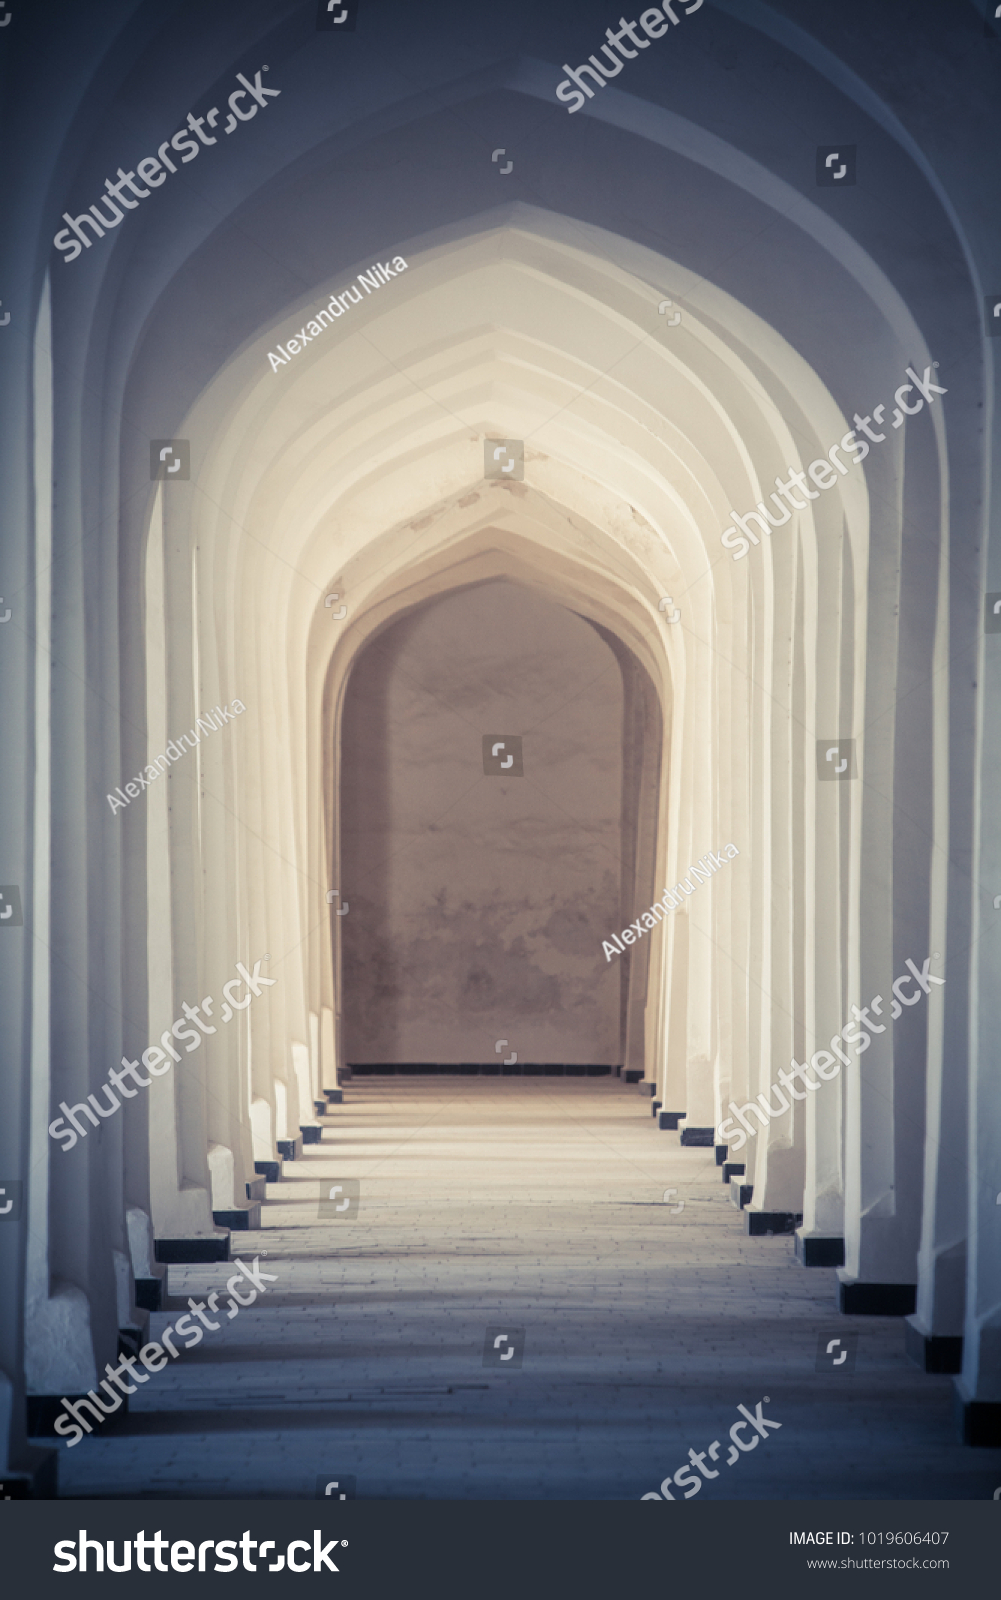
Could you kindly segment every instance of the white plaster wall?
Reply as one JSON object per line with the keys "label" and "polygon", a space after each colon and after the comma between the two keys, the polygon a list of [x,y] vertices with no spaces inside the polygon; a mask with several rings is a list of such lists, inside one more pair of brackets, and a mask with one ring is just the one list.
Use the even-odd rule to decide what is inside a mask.
{"label": "white plaster wall", "polygon": [[[522,1062],[618,1063],[621,957],[607,962],[601,944],[619,925],[622,788],[623,686],[616,658],[587,622],[520,585],[499,581],[452,592],[381,633],[362,653],[351,674],[342,729],[340,890],[351,906],[341,930],[347,1062],[496,1061],[495,1041],[505,1037]],[[489,732],[523,737],[524,778],[484,776],[481,740]]]}

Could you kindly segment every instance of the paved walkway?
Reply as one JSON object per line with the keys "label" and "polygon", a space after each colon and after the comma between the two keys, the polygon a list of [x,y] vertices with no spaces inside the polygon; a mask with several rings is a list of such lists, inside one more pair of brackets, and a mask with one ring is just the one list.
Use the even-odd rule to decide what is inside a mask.
{"label": "paved walkway", "polygon": [[[789,1238],[747,1240],[708,1151],[681,1149],[675,1134],[656,1131],[646,1095],[615,1080],[354,1079],[322,1136],[268,1193],[261,1232],[233,1237],[233,1252],[277,1275],[268,1294],[152,1379],[135,1395],[130,1416],[60,1455],[62,1495],[304,1497],[328,1481],[354,1477],[360,1498],[636,1499],[719,1440],[700,1499],[990,1499],[1001,1482],[1001,1452],[968,1449],[955,1442],[950,1379],[924,1376],[905,1358],[900,1320],[838,1316],[834,1272],[799,1268]],[[152,1338],[182,1313],[187,1297],[222,1288],[233,1266],[171,1267],[171,1312],[152,1317]],[[856,1371],[815,1372],[818,1337],[859,1333]],[[318,1221],[318,1197],[346,1178],[360,1181],[360,1203],[339,1220]],[[767,1396],[761,1415],[781,1424],[738,1455],[728,1430]],[[493,1361],[515,1349],[503,1364],[483,1365],[488,1328]],[[759,1435],[749,1426],[737,1437],[747,1447]]]}

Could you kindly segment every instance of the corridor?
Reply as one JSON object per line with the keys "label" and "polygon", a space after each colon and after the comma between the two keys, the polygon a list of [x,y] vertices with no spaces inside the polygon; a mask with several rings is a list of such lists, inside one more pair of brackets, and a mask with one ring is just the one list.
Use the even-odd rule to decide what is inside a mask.
{"label": "corridor", "polygon": [[[645,1088],[613,1078],[354,1077],[323,1123],[323,1135],[268,1188],[261,1232],[233,1236],[231,1254],[276,1275],[266,1297],[157,1374],[134,1399],[130,1416],[71,1449],[59,1444],[61,1496],[311,1497],[328,1481],[355,1478],[358,1499],[638,1499],[710,1444],[768,1395],[765,1415],[782,1425],[701,1488],[700,1499],[989,1499],[1001,1469],[1001,1452],[965,1449],[954,1434],[951,1379],[926,1375],[905,1358],[900,1319],[838,1315],[833,1271],[797,1267],[791,1237],[747,1238],[709,1150],[686,1148],[655,1126]],[[150,1317],[150,1339],[232,1275],[232,1264],[171,1266],[169,1308]],[[512,1370],[482,1365],[486,1330],[525,1329],[523,1365]],[[855,1374],[815,1371],[818,1338],[859,1334]],[[317,1221],[319,1195],[347,1177],[360,1184],[346,1221]]]}
{"label": "corridor", "polygon": [[[15,1498],[249,1496],[557,1500],[724,1499],[991,1500],[1001,1484],[1001,830],[1001,561],[998,489],[1001,274],[992,209],[1001,37],[975,5],[693,1],[620,19],[590,0],[491,11],[459,2],[99,0],[80,6],[0,7],[11,150],[0,266],[0,398],[7,421],[0,519],[0,1015],[4,1020],[0,1191],[0,1477]],[[64,1414],[192,1317],[208,1323],[137,1379],[87,1438]],[[377,1069],[503,1062],[546,1075],[379,1074]],[[241,1263],[270,1277],[234,1311],[211,1311]],[[743,1214],[720,1179],[740,1168]]]}

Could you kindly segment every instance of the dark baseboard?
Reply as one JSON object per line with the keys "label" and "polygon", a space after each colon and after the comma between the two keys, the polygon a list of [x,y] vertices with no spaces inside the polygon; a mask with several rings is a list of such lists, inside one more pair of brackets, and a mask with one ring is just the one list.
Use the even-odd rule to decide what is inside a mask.
{"label": "dark baseboard", "polygon": [[662,1102],[653,1099],[651,1106],[651,1114],[655,1119],[662,1106]]}
{"label": "dark baseboard", "polygon": [[156,1277],[137,1278],[134,1279],[135,1289],[135,1304],[137,1308],[152,1312],[160,1310],[163,1296],[163,1279]]}
{"label": "dark baseboard", "polygon": [[222,1238],[212,1236],[186,1239],[175,1238],[155,1240],[155,1258],[158,1263],[169,1264],[227,1262],[231,1259],[229,1253],[230,1240],[228,1234]]}
{"label": "dark baseboard", "polygon": [[733,1177],[741,1177],[745,1176],[746,1166],[744,1162],[724,1161],[722,1169],[722,1182],[728,1185]]}
{"label": "dark baseboard", "polygon": [[[54,1423],[66,1410],[66,1400],[76,1403],[87,1400],[89,1408],[92,1404],[87,1394],[75,1393],[68,1396],[50,1394],[26,1396],[27,1418],[27,1433],[29,1437],[65,1437],[65,1434],[57,1434]],[[121,1406],[98,1423],[87,1408],[83,1413],[94,1432],[113,1426],[116,1420],[126,1417],[128,1412],[129,1396],[123,1393]],[[104,1394],[96,1384],[95,1393]],[[75,1420],[70,1412],[68,1422]]]}
{"label": "dark baseboard", "polygon": [[302,1158],[303,1140],[301,1132],[291,1139],[276,1139],[275,1146],[279,1156],[284,1160],[291,1161]]}
{"label": "dark baseboard", "polygon": [[715,1157],[717,1167],[722,1167],[726,1161],[728,1156],[728,1145],[715,1145]]}
{"label": "dark baseboard", "polygon": [[797,1261],[804,1267],[836,1268],[845,1266],[845,1244],[843,1236],[804,1236],[799,1230],[796,1235],[795,1254]]}
{"label": "dark baseboard", "polygon": [[962,1372],[963,1336],[928,1335],[915,1316],[906,1316],[904,1331],[905,1354],[926,1373],[955,1375]]}
{"label": "dark baseboard", "polygon": [[304,1145],[318,1144],[322,1142],[322,1129],[318,1124],[300,1125],[300,1131]]}
{"label": "dark baseboard", "polygon": [[961,1381],[956,1381],[954,1388],[955,1415],[962,1443],[973,1447],[1001,1448],[1001,1402],[968,1400]]}
{"label": "dark baseboard", "polygon": [[[0,1479],[0,1498],[13,1500],[58,1499],[57,1466],[60,1451],[28,1446],[17,1458],[17,1464],[10,1466]],[[32,1398],[41,1398],[28,1396],[29,1405]]]}
{"label": "dark baseboard", "polygon": [[263,1177],[267,1183],[278,1183],[281,1178],[281,1165],[279,1161],[264,1160],[254,1162],[255,1173]]}
{"label": "dark baseboard", "polygon": [[794,1234],[796,1228],[802,1221],[802,1215],[782,1212],[754,1212],[745,1208],[745,1233],[751,1237],[759,1237]]}
{"label": "dark baseboard", "polygon": [[712,1126],[707,1128],[699,1127],[687,1127],[681,1130],[680,1141],[682,1146],[706,1148],[714,1147],[715,1139],[715,1130]]}
{"label": "dark baseboard", "polygon": [[624,1076],[626,1084],[638,1084],[644,1081],[644,1071],[637,1069],[626,1069]]}
{"label": "dark baseboard", "polygon": [[324,1090],[324,1094],[327,1100],[331,1104],[339,1104],[343,1103],[343,1093],[341,1088]]}
{"label": "dark baseboard", "polygon": [[685,1118],[686,1114],[684,1111],[676,1112],[670,1112],[661,1110],[658,1114],[658,1129],[664,1130],[677,1131],[679,1122]]}
{"label": "dark baseboard", "polygon": [[[618,1075],[619,1070],[609,1065],[582,1064],[516,1063],[508,1065],[496,1061],[485,1063],[466,1063],[456,1064],[422,1063],[368,1064],[356,1065],[351,1069],[353,1077],[416,1076],[440,1075],[449,1076],[603,1077]],[[643,1076],[642,1072],[633,1076],[627,1073],[625,1078],[630,1082],[639,1082]],[[325,1091],[329,1097],[332,1091]]]}
{"label": "dark baseboard", "polygon": [[253,1201],[245,1207],[237,1207],[232,1209],[213,1211],[213,1222],[219,1227],[224,1227],[234,1231],[247,1231],[261,1229],[261,1201]]}
{"label": "dark baseboard", "polygon": [[730,1200],[738,1209],[743,1210],[751,1201],[753,1194],[753,1184],[744,1182],[743,1177],[733,1177],[730,1183]]}
{"label": "dark baseboard", "polygon": [[838,1301],[840,1312],[849,1315],[906,1316],[914,1313],[916,1305],[916,1285],[910,1284],[845,1281],[839,1270]]}

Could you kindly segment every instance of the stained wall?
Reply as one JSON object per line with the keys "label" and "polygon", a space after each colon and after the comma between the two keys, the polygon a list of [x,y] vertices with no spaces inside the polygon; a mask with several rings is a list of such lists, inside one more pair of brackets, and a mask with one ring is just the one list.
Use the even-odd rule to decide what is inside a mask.
{"label": "stained wall", "polygon": [[[618,662],[593,627],[572,612],[517,584],[500,581],[459,590],[426,605],[379,634],[361,654],[349,681],[342,733],[341,893],[350,906],[341,929],[347,1062],[485,1062],[497,1059],[496,1041],[505,1037],[522,1062],[618,1063],[621,961],[608,962],[600,946],[619,925],[623,757],[623,684]],[[490,733],[521,737],[524,777],[485,775],[481,739]]]}

